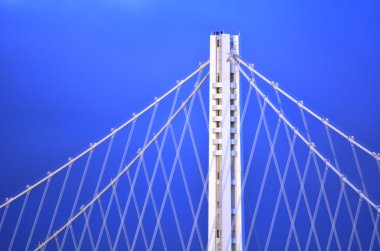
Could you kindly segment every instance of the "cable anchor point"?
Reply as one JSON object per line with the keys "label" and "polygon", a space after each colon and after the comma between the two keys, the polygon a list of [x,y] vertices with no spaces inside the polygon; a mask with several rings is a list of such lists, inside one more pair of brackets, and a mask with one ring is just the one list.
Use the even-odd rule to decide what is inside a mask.
{"label": "cable anchor point", "polygon": [[90,149],[92,149],[92,151],[95,146],[95,144],[91,142],[89,144]]}
{"label": "cable anchor point", "polygon": [[326,168],[329,168],[330,162],[330,160],[326,158],[323,159],[325,160],[323,160],[326,165]]}
{"label": "cable anchor point", "polygon": [[327,118],[322,118],[322,123],[326,125],[330,124],[329,123],[329,119]]}
{"label": "cable anchor point", "polygon": [[284,120],[284,115],[283,111],[278,111],[278,115],[280,120]]}
{"label": "cable anchor point", "polygon": [[268,96],[266,94],[264,97],[264,102],[267,103],[268,103]]}
{"label": "cable anchor point", "polygon": [[310,150],[313,151],[316,149],[316,144],[313,142],[312,142],[308,144]]}
{"label": "cable anchor point", "polygon": [[360,198],[360,200],[364,199],[365,195],[364,194],[361,190],[358,190],[358,194]]}
{"label": "cable anchor point", "polygon": [[355,139],[354,136],[348,136],[348,138],[347,138],[350,143],[355,143]]}
{"label": "cable anchor point", "polygon": [[344,186],[345,182],[345,178],[346,179],[344,174],[341,174],[340,177],[341,181],[343,184]]}
{"label": "cable anchor point", "polygon": [[297,106],[298,104],[299,108],[303,109],[304,107],[304,101],[303,100],[299,100],[298,102],[297,100]]}
{"label": "cable anchor point", "polygon": [[372,152],[372,155],[377,162],[380,162],[380,153]]}

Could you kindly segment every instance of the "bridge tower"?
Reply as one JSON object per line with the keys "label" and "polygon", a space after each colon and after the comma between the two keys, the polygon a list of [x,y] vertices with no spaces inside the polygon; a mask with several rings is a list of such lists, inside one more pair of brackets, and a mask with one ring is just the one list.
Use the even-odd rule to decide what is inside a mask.
{"label": "bridge tower", "polygon": [[210,37],[210,84],[209,119],[210,128],[209,137],[209,192],[208,227],[208,243],[209,250],[242,250],[242,201],[241,178],[241,166],[240,113],[239,72],[237,65],[231,62],[230,55],[239,54],[239,36],[215,32]]}

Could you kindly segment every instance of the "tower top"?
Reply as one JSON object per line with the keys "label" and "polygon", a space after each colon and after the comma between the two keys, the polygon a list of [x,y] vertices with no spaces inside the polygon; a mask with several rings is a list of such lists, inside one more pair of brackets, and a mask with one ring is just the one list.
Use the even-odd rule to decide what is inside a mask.
{"label": "tower top", "polygon": [[225,31],[222,30],[218,31],[212,32],[212,35],[221,35],[225,33],[223,32]]}

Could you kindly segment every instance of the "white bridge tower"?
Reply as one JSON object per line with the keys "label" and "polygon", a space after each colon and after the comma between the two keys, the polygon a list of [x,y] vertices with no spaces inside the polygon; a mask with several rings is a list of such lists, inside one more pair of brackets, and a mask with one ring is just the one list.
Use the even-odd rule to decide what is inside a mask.
{"label": "white bridge tower", "polygon": [[239,54],[239,35],[231,36],[222,32],[215,32],[210,37],[210,85],[209,122],[210,126],[209,139],[209,191],[208,226],[208,246],[209,250],[242,250],[243,240],[242,211],[241,170],[240,109],[239,72],[237,65],[230,60],[230,56]]}

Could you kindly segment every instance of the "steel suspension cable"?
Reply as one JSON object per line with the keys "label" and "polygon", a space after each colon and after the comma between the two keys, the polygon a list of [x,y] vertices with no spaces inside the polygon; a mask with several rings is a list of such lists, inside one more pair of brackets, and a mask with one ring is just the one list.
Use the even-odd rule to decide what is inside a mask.
{"label": "steel suspension cable", "polygon": [[[153,236],[151,241],[150,248],[150,250],[155,242],[157,231],[158,230],[160,225],[161,225],[161,219],[163,211],[165,207],[166,202],[166,198],[169,197],[170,204],[172,208],[173,212],[174,219],[179,237],[182,247],[182,249],[185,249],[183,236],[179,221],[179,220],[176,207],[169,187],[171,183],[174,172],[175,167],[172,167],[172,172],[171,172],[168,180],[167,176],[166,171],[164,171],[163,167],[161,154],[158,154],[159,161],[163,171],[165,183],[166,185],[166,189],[163,201],[157,218],[157,222],[155,227],[154,230]],[[176,149],[176,157],[178,153]],[[175,159],[174,163],[178,162]],[[171,126],[167,127],[170,128]]]}
{"label": "steel suspension cable", "polygon": [[[100,173],[98,179],[95,190],[93,196],[94,198],[98,192],[100,188],[101,183],[103,179],[105,169],[107,165],[109,156],[110,153],[113,145],[115,135],[113,135],[110,139],[107,149],[106,154],[104,158]],[[83,237],[85,233],[86,227],[84,227],[81,234],[81,240],[78,245],[78,249],[80,249],[82,244]],[[104,218],[104,212],[100,200],[96,201],[98,202],[101,214],[101,217]],[[90,219],[93,211],[93,206],[95,205],[92,205],[89,210],[88,213],[88,219]],[[110,249],[111,249],[112,246],[109,234],[107,234],[107,237]],[[90,236],[91,234],[90,229],[88,224],[88,228],[87,229]]]}
{"label": "steel suspension cable", "polygon": [[[133,197],[136,209],[137,215],[139,219],[139,221],[142,219],[144,210],[144,205],[142,211],[139,210],[138,204],[135,197],[135,193],[134,190],[137,178],[140,171],[141,165],[142,167],[143,154],[141,154],[137,166],[133,182],[131,186],[129,195],[127,201],[126,207],[128,208],[131,196]],[[151,132],[152,127],[157,109],[159,104],[157,104],[154,109],[154,111],[151,117],[150,121],[145,137],[143,144],[143,148],[147,145]],[[142,225],[141,230],[143,237],[145,248],[146,249],[148,249],[148,243],[145,232],[144,227]],[[135,240],[133,240],[131,249],[134,250]],[[138,235],[139,231],[139,226],[136,231],[136,235]],[[177,95],[178,93],[178,88],[176,94]]]}
{"label": "steel suspension cable", "polygon": [[[362,184],[363,193],[367,195],[368,197],[368,193],[366,185],[364,181],[363,173],[362,170],[357,154],[355,147],[355,146],[351,141],[351,146],[355,162],[356,166],[360,178],[361,186]],[[376,227],[375,221],[375,217],[372,210],[368,204],[368,208],[371,218],[372,222],[375,228],[375,232],[378,239],[379,241],[379,235]]]}
{"label": "steel suspension cable", "polygon": [[[324,124],[326,128],[331,129],[336,132],[350,143],[354,150],[355,146],[362,150],[368,154],[375,159],[378,166],[379,167],[380,154],[372,152],[367,149],[354,140],[353,136],[348,136],[330,124],[327,119],[322,118],[316,114],[304,105],[302,101],[298,101],[292,97],[280,88],[278,84],[270,81],[261,74],[254,69],[252,65],[245,63],[241,58],[235,57],[235,60],[241,63],[245,66],[253,73],[257,75],[267,83],[271,85],[276,92],[277,97],[279,92],[285,96],[300,107],[302,114],[304,110],[305,111]],[[333,232],[337,241],[338,247],[340,247],[339,238],[334,225],[333,225],[331,231],[329,239],[329,246],[331,241],[331,235]],[[373,215],[370,209],[371,219],[373,224],[375,228],[374,231],[374,235],[378,237],[378,232],[376,228],[376,223]],[[328,205],[328,210],[330,221],[334,222],[334,218],[330,209]],[[361,193],[368,196],[367,192],[365,187],[363,187],[364,191],[356,191],[357,193]],[[360,247],[360,240],[357,234],[356,229],[353,229],[358,240],[358,244]],[[323,188],[322,194],[323,193],[326,202],[326,196]],[[369,203],[366,204],[370,207],[374,206]],[[375,208],[379,213],[379,207]],[[307,129],[308,139],[309,137],[309,133]],[[343,192],[345,193],[345,189],[343,187]],[[331,140],[329,137],[330,144],[331,146]],[[339,166],[337,169],[340,172]],[[305,120],[303,113],[303,120]],[[346,198],[348,195],[344,194]],[[321,180],[320,174],[319,176],[320,180]],[[312,140],[307,140],[310,142]],[[355,158],[355,151],[354,156]],[[360,176],[360,170],[359,173]]]}
{"label": "steel suspension cable", "polygon": [[[206,179],[205,178],[202,170],[198,151],[194,137],[190,121],[188,121],[188,127],[192,143],[195,153],[197,161],[198,169],[199,170],[202,181],[203,186],[201,195],[197,210],[194,219],[193,227],[192,228],[189,239],[188,238],[187,246],[186,250],[190,250],[193,237],[195,230],[199,228],[198,223],[198,221],[200,210],[203,204],[204,198],[205,197],[206,197],[206,201],[208,201],[208,194],[205,192],[208,190],[206,190],[208,182],[208,173],[210,172],[207,172]],[[200,238],[201,244],[201,250],[204,250],[204,246],[203,243],[202,238]],[[185,116],[188,116],[188,112],[186,108],[187,107],[184,108]]]}
{"label": "steel suspension cable", "polygon": [[[359,198],[359,201],[357,205],[355,217],[354,223],[352,228],[350,237],[349,242],[349,244],[347,250],[352,250],[352,246],[354,234],[355,230],[356,232],[356,227],[358,222],[359,214],[361,209],[362,203],[362,198]],[[357,243],[359,247],[359,250],[361,251],[363,250],[361,242],[359,237],[359,239],[357,239]]]}
{"label": "steel suspension cable", "polygon": [[5,208],[5,209],[2,216],[0,223],[0,233],[2,228],[2,227],[4,223],[5,219],[6,218],[9,207],[9,203]]}
{"label": "steel suspension cable", "polygon": [[[331,245],[332,237],[333,232],[335,231],[336,233],[334,233],[336,240],[338,244],[338,248],[342,250],[340,242],[339,244],[338,233],[337,235],[336,228],[336,224],[335,223],[338,216],[338,213],[340,209],[342,199],[342,195],[347,192],[344,188],[344,187],[342,183],[341,187],[337,204],[334,215],[334,220],[333,225],[331,228],[327,245],[327,250],[329,250]],[[340,168],[336,153],[335,147],[333,143],[329,127],[325,125],[325,129],[328,139],[330,147],[330,149],[332,153],[334,161],[334,163],[338,170],[341,171]]]}
{"label": "steel suspension cable", "polygon": [[[299,204],[301,197],[301,193],[304,197],[305,203],[306,203],[309,217],[311,217],[311,213],[310,206],[307,199],[305,190],[304,189],[304,184],[307,173],[309,166],[310,157],[310,153],[309,151],[307,165],[307,170],[306,167],[302,178],[301,180],[300,177],[300,173],[297,162],[295,152],[292,148],[291,150],[292,156],[300,183],[300,188],[297,199],[296,206],[294,212],[294,216],[292,220],[292,225],[294,225],[294,221],[298,211]],[[285,117],[285,111],[284,111],[281,99],[279,92],[275,89],[276,96],[279,106],[281,112]],[[335,237],[337,241],[338,249],[341,250],[340,242],[336,232],[335,229],[335,224],[333,224],[331,229],[333,230]],[[290,134],[288,124],[284,123],[286,135],[289,143],[290,145]],[[290,245],[290,231],[289,229],[288,240],[287,238],[286,248],[287,250],[289,243]],[[314,219],[310,218],[312,224],[314,225]],[[326,169],[324,174],[326,175],[328,169]],[[311,236],[309,235],[308,239],[310,240]],[[314,231],[314,235],[316,234]],[[294,136],[296,137],[295,133]]]}
{"label": "steel suspension cable", "polygon": [[[181,157],[178,154],[178,161],[180,169],[186,192],[186,194],[190,207],[193,218],[194,220],[195,218],[195,212],[192,199],[191,200],[190,192],[187,179],[184,170]],[[188,118],[189,118],[194,102],[195,99],[190,100],[189,111],[188,113],[186,107],[184,107],[185,121],[185,125],[183,125],[189,129],[190,136],[191,138],[191,126]],[[169,126],[169,130],[170,130],[174,146],[177,152],[178,150],[178,145],[173,128],[171,127],[173,126]],[[196,225],[196,229],[199,241],[201,246],[201,250],[204,250],[204,247],[202,238],[197,223]],[[199,74],[196,85],[197,84],[198,84],[200,80],[201,74]],[[193,140],[191,144],[194,144]],[[200,91],[197,92],[200,93]]]}
{"label": "steel suspension cable", "polygon": [[[146,179],[148,184],[148,191],[145,197],[142,210],[139,219],[137,229],[133,239],[132,250],[136,243],[139,230],[142,226],[142,220],[145,214],[146,209],[149,198],[151,198],[154,209],[154,213],[157,221],[158,217],[158,213],[156,205],[152,191],[152,186],[155,180],[158,168],[159,163],[159,159],[162,153],[163,148],[165,144],[166,139],[168,130],[170,126],[165,129],[162,140],[160,149],[157,153],[157,158],[153,169],[152,178],[149,180],[145,166],[143,166],[145,174]],[[178,99],[179,89],[177,89],[177,92],[172,104],[169,114],[169,118],[171,117],[174,111]],[[166,250],[166,241],[162,229],[160,222],[158,225],[163,245]],[[151,250],[151,247],[154,243],[155,237],[152,237],[151,241],[149,245]],[[197,84],[199,81],[199,79],[203,71],[199,71],[197,79]],[[166,173],[162,169],[165,178]],[[173,206],[173,210],[175,213],[175,209]]]}
{"label": "steel suspension cable", "polygon": [[[375,241],[375,230],[374,230],[372,235],[370,245],[369,250],[373,250],[373,246]],[[380,216],[380,214],[377,214],[375,224],[376,222],[375,227],[376,230],[377,228]]]}
{"label": "steel suspension cable", "polygon": [[[197,164],[198,170],[200,174],[202,182],[203,185],[206,182],[204,174],[202,170],[202,165],[200,159],[198,148],[196,144],[195,138],[194,135],[190,121],[188,121],[188,128],[190,136],[190,137],[194,151]],[[184,108],[185,116],[187,116],[188,112],[186,108],[186,107]],[[208,194],[206,194],[206,198],[208,201]]]}
{"label": "steel suspension cable", "polygon": [[[275,144],[277,137],[280,123],[277,123],[276,129],[274,135],[273,140],[271,139],[266,122],[265,115],[265,109],[267,104],[264,102],[263,104],[259,103],[260,105],[260,116],[257,129],[256,130],[254,140],[250,153],[250,155],[246,170],[244,176],[242,186],[242,191],[244,191],[249,171],[250,171],[253,154],[255,150],[258,137],[260,131],[263,123],[265,127],[268,139],[271,143],[271,150],[264,173],[264,179],[261,185],[261,190],[265,186],[266,178],[269,169],[269,165],[273,157],[276,166],[278,167],[277,160],[273,148]],[[250,242],[251,236],[254,230],[254,221],[255,216],[254,216],[251,223],[249,231],[247,240],[245,244],[245,250],[247,250]],[[251,92],[248,93],[244,107],[242,117],[242,122],[244,121]],[[230,233],[228,242],[230,243],[232,240],[232,233]],[[224,192],[227,183],[225,182],[222,189],[222,193]],[[243,197],[239,197],[237,205],[240,205],[242,198]],[[240,248],[240,238],[236,246]],[[262,191],[260,191],[261,195],[259,195],[259,200],[258,204],[260,204],[260,198],[262,194]],[[258,205],[256,205],[255,212],[256,214],[258,209]],[[289,209],[288,210],[289,218],[291,216]],[[234,225],[236,217],[231,224]],[[298,239],[296,234],[295,232],[296,239]],[[257,95],[258,99],[260,97]],[[215,225],[215,218],[214,223]]]}
{"label": "steel suspension cable", "polygon": [[[333,218],[331,210],[330,205],[325,189],[325,180],[329,169],[325,168],[323,175],[323,177],[321,176],[320,169],[317,158],[316,157],[314,153],[313,155],[312,155],[318,178],[319,181],[321,186],[318,195],[317,202],[313,215],[313,221],[315,222],[319,209],[319,205],[321,200],[322,195],[323,196],[326,207],[330,221],[334,229],[336,235],[335,227],[333,224]],[[307,139],[309,142],[313,142],[311,136],[309,128],[304,111],[304,110],[301,105],[300,107],[299,107],[304,127],[306,131]],[[311,231],[309,231],[309,234],[306,246],[306,249],[308,249],[311,241]],[[338,246],[340,245],[339,243]]]}
{"label": "steel suspension cable", "polygon": [[[264,250],[268,250],[273,231],[279,208],[280,202],[282,197],[282,193],[279,192],[277,198],[275,207],[270,226],[268,235],[267,236],[266,242]],[[292,152],[294,147],[295,141],[297,137],[294,135],[291,143],[285,167],[285,169],[280,186],[280,191],[284,188],[289,168],[291,162]],[[296,238],[296,242],[298,250],[301,250],[299,243],[298,235]],[[293,221],[292,223],[291,221],[291,230],[294,225]],[[289,220],[292,221],[293,217]]]}
{"label": "steel suspension cable", "polygon": [[130,168],[141,156],[158,138],[163,132],[171,123],[178,115],[185,106],[196,93],[202,85],[204,83],[200,83],[200,84],[196,86],[192,92],[186,99],[173,115],[164,125],[157,133],[148,143],[145,147],[142,148],[139,152],[124,168],[115,178],[111,180],[111,182],[100,191],[89,203],[82,207],[80,211],[77,214],[67,221],[67,223],[65,224],[52,235],[39,245],[35,250],[40,250],[69,226],[78,218],[85,213],[88,208],[101,198],[103,194],[104,194],[115,184],[117,180],[119,180],[121,176],[127,172]]}
{"label": "steel suspension cable", "polygon": [[[150,249],[152,249],[156,238],[157,228],[161,223],[160,222],[162,216],[164,205],[165,205],[167,196],[169,196],[169,199],[177,229],[182,246],[184,250],[184,243],[181,230],[178,219],[177,213],[171,191],[167,188],[170,186],[174,168],[173,167],[168,179],[165,167],[161,157],[164,146],[167,138],[167,134],[169,131],[170,126],[165,130],[162,141],[159,148],[155,165],[154,170],[154,174],[151,180],[154,180],[158,165],[160,165],[162,170],[166,187],[167,187],[165,193],[161,208],[160,207],[160,212],[157,218],[157,223],[154,229],[153,237],[152,237],[150,245]],[[206,80],[209,74],[207,74],[201,81],[201,73],[199,73],[196,85],[202,85]],[[194,98],[191,98],[190,103],[191,108],[194,101]],[[176,155],[174,162],[176,162],[177,158],[177,152]],[[151,183],[148,190],[151,191]],[[188,120],[188,116],[186,116],[186,120]],[[186,108],[184,106],[184,111]],[[183,135],[183,130],[182,133]]]}
{"label": "steel suspension cable", "polygon": [[[371,201],[354,186],[351,182],[346,179],[344,175],[343,175],[326,159],[317,151],[314,144],[309,142],[303,135],[299,133],[299,132],[284,116],[279,109],[275,107],[271,101],[264,95],[254,82],[250,80],[250,79],[245,72],[241,69],[240,69],[242,73],[249,82],[259,93],[264,99],[265,102],[269,104],[272,109],[277,113],[280,118],[284,120],[284,124],[285,122],[303,142],[309,147],[312,152],[316,154],[319,158],[325,162],[328,167],[334,171],[334,173],[338,175],[344,183],[348,184],[354,191],[358,193],[360,197],[365,199],[367,202],[369,204],[376,209],[376,205]],[[297,206],[298,204],[298,198],[297,200]],[[288,237],[288,241],[289,243],[289,235]],[[288,247],[288,243],[287,244]]]}
{"label": "steel suspension cable", "polygon": [[13,232],[12,238],[9,246],[8,251],[12,250],[14,241],[15,241],[16,236],[18,232],[21,221],[25,210],[26,204],[27,204],[30,193],[30,190],[26,195],[24,199],[24,201],[18,218],[16,226]]}
{"label": "steel suspension cable", "polygon": [[10,204],[14,201],[26,194],[27,192],[32,190],[45,182],[50,178],[51,178],[65,169],[69,167],[69,165],[75,162],[80,159],[85,155],[96,148],[105,141],[114,135],[134,121],[142,115],[168,96],[178,88],[184,84],[194,76],[200,71],[204,69],[209,63],[209,60],[199,66],[199,68],[193,72],[184,79],[180,81],[172,88],[160,97],[158,98],[152,103],[135,115],[123,124],[117,128],[100,140],[95,143],[90,147],[51,173],[42,179],[32,185],[27,189],[19,193],[15,196],[10,198],[0,205],[0,209],[1,209]]}
{"label": "steel suspension cable", "polygon": [[[351,137],[344,133],[340,130],[338,129],[325,119],[318,115],[313,111],[307,107],[303,104],[301,104],[302,108],[303,109],[308,113],[321,122],[325,124],[331,129],[350,142],[359,148],[372,157],[379,163],[380,161],[380,153],[371,152],[368,148],[365,147],[361,144],[354,140],[351,140]],[[240,58],[242,57],[234,56],[233,59],[245,66],[248,70],[254,73],[273,88],[279,92],[284,96],[294,103],[298,105],[300,105],[300,101],[297,100],[285,91],[279,87],[278,83],[271,81],[259,72],[249,64]]]}
{"label": "steel suspension cable", "polygon": [[[91,230],[91,228],[89,226],[88,219],[88,215],[86,211],[84,211],[84,215],[85,223],[84,229],[87,229],[88,231],[90,242],[92,250],[95,250],[95,246],[93,236]],[[83,238],[81,237],[80,241],[79,242],[79,247],[76,249],[80,250]],[[81,207],[81,211],[83,208],[84,207]],[[68,227],[70,227],[69,225]]]}
{"label": "steel suspension cable", "polygon": [[265,102],[269,105],[280,118],[293,130],[306,146],[308,146],[311,151],[315,153],[317,157],[323,161],[337,176],[355,192],[359,195],[359,197],[365,200],[369,204],[380,214],[380,207],[375,204],[368,196],[361,192],[361,190],[345,177],[344,174],[339,171],[335,166],[331,164],[329,160],[324,157],[316,148],[315,144],[307,140],[304,135],[301,134],[296,128],[267,97],[263,93],[259,87],[253,83],[245,72],[241,70],[241,72],[250,84],[257,90],[261,97],[263,97]]}
{"label": "steel suspension cable", "polygon": [[74,246],[75,250],[78,250],[77,242],[74,232],[73,227],[71,224],[69,227],[72,238],[72,239]]}
{"label": "steel suspension cable", "polygon": [[[69,218],[70,218],[74,215],[79,198],[79,197],[81,193],[85,178],[92,158],[93,153],[93,149],[89,154],[88,157],[81,179],[77,192],[72,208]],[[65,244],[66,239],[67,235],[67,228],[63,236],[62,242],[60,246],[59,250],[62,250]]]}
{"label": "steel suspension cable", "polygon": [[55,237],[55,243],[58,251],[59,247],[59,242],[58,237],[59,236]]}
{"label": "steel suspension cable", "polygon": [[[187,198],[189,203],[191,212],[193,219],[195,219],[195,212],[193,202],[191,197],[188,183],[184,169],[182,159],[180,155],[179,156],[178,161],[182,179],[184,182],[185,189]],[[196,230],[199,241],[201,246],[201,250],[204,250],[204,247],[200,231],[197,224],[196,225]],[[175,136],[174,131],[170,125],[170,127],[171,133],[173,141],[173,143],[176,149],[178,149],[178,144]],[[186,114],[185,116],[188,114],[184,113]]]}
{"label": "steel suspension cable", "polygon": [[[310,222],[311,228],[315,229],[313,230],[314,238],[316,239],[318,238],[316,234],[314,223],[312,219],[312,215],[308,198],[306,194],[305,187],[305,183],[307,175],[309,170],[311,159],[312,152],[310,151],[309,150],[304,170],[301,177],[301,174],[299,166],[298,161],[294,152],[294,150],[292,154],[293,158],[293,161],[296,168],[297,177],[300,183],[300,188],[298,192],[296,203],[291,224],[295,225],[294,224],[294,223],[298,214],[298,212],[301,200],[301,196],[303,196],[306,207],[308,217]],[[290,244],[291,236],[291,230],[289,230],[287,240],[285,247],[285,250],[288,250]]]}
{"label": "steel suspension cable", "polygon": [[[128,250],[131,250],[131,245],[128,237],[126,228],[124,222],[125,216],[121,208],[119,200],[115,190],[115,186],[113,186],[112,188],[112,192],[116,195],[114,195],[116,203],[119,216],[120,220],[120,227],[122,230],[124,235],[125,241],[127,245]],[[114,242],[113,250],[115,250],[119,239],[120,234],[121,230],[120,233],[118,230],[116,238]]]}
{"label": "steel suspension cable", "polygon": [[[283,177],[282,177],[276,154],[274,149],[276,141],[276,136],[278,135],[278,131],[281,125],[281,119],[278,120],[276,130],[275,137],[274,135],[272,140],[271,138],[267,121],[266,117],[264,116],[263,120],[264,128],[265,129],[269,144],[271,145],[271,149],[273,161],[275,166],[277,176],[279,180],[280,186],[280,194],[283,196],[289,219],[291,222],[293,218],[290,208],[288,197],[285,191],[284,184],[285,173]],[[296,241],[298,249],[300,249],[299,239],[298,236],[296,229],[295,230],[294,224],[291,224],[291,228],[290,228],[294,235],[294,237]],[[260,108],[262,106],[259,94],[256,92]],[[267,250],[267,243],[264,249],[265,250]],[[287,170],[288,166],[287,167],[286,165],[285,170]],[[317,241],[318,247],[319,245],[319,241]],[[293,148],[290,148],[290,154],[292,149]]]}
{"label": "steel suspension cable", "polygon": [[46,235],[46,239],[47,238],[50,236],[53,226],[54,225],[57,214],[60,207],[60,202],[61,204],[62,199],[67,183],[67,181],[70,175],[72,167],[73,164],[71,163],[68,168],[64,179],[63,184],[60,191],[58,199],[56,203],[55,209],[52,217],[50,225],[48,231]]}
{"label": "steel suspension cable", "polygon": [[32,227],[27,243],[25,250],[29,250],[29,247],[31,243],[32,238],[34,234],[35,228],[39,219],[40,214],[46,197],[46,194],[48,190],[50,183],[51,179],[49,179],[46,184],[45,187],[40,203],[34,220]]}
{"label": "steel suspension cable", "polygon": [[[101,230],[99,236],[100,236],[99,240],[101,237],[103,232],[104,226],[107,220],[111,207],[114,197],[116,202],[118,211],[122,226],[124,226],[122,219],[122,216],[120,208],[120,204],[118,201],[117,195],[115,190],[118,184],[118,180],[113,187],[113,192],[107,206],[105,218],[102,224]],[[136,121],[133,122],[133,123],[130,131],[128,137],[124,150],[121,161],[119,167],[117,174],[121,171],[125,162],[126,156],[128,152],[131,141],[136,123]],[[126,232],[125,227],[122,228],[126,235]]]}

